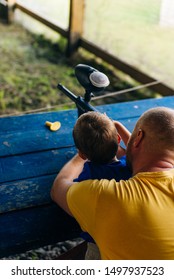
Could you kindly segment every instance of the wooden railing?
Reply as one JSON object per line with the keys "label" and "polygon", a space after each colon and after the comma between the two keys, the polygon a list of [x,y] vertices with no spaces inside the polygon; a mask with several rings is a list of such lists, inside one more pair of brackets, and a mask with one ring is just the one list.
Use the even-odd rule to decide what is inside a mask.
{"label": "wooden railing", "polygon": [[[35,11],[29,8],[22,3],[16,0],[0,0],[0,15],[2,19],[9,23],[13,22],[13,18],[14,10],[18,9],[35,19],[44,24],[53,30],[59,33],[64,37],[67,38],[67,44],[66,53],[68,57],[81,46],[83,48],[94,54],[115,67],[121,71],[127,74],[137,81],[144,84],[154,82],[156,79],[142,72],[136,68],[124,62],[118,58],[109,53],[105,51],[95,44],[92,43],[83,38],[83,24],[84,18],[85,0],[70,0],[70,4],[69,23],[67,30],[60,27],[49,19]],[[167,85],[161,82],[157,83],[151,89],[165,96],[170,95],[174,95],[174,90]]]}

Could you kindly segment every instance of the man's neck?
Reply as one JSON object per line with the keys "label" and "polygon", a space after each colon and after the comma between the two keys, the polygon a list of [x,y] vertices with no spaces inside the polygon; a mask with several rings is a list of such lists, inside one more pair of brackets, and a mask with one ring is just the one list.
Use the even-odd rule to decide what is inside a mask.
{"label": "man's neck", "polygon": [[155,172],[166,171],[171,169],[174,168],[174,165],[172,161],[164,160],[157,160],[159,161],[150,162],[150,164],[147,164],[141,165],[141,167],[134,168],[134,170],[133,175],[134,175],[141,172]]}

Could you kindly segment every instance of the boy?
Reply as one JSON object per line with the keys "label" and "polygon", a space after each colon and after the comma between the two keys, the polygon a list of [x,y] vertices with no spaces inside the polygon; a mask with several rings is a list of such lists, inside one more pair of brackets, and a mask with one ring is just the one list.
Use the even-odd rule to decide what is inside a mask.
{"label": "boy", "polygon": [[[83,170],[77,179],[73,181],[78,182],[85,180],[92,179],[109,179],[107,180],[116,179],[117,181],[129,179],[131,176],[131,172],[126,164],[125,150],[119,146],[121,137],[126,147],[130,136],[130,132],[119,122],[113,121],[108,117],[104,114],[97,112],[88,112],[81,115],[78,119],[74,127],[73,132],[73,136],[75,144],[78,150],[79,155],[82,159],[86,160]],[[98,248],[91,237],[87,233],[83,233],[82,237],[88,242],[88,247],[85,259],[100,259],[100,254]]]}

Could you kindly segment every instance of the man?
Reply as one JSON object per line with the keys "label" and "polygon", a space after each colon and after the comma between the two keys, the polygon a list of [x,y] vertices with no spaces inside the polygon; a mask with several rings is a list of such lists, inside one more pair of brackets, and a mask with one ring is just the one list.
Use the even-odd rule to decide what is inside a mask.
{"label": "man", "polygon": [[163,107],[159,107],[154,109],[150,109],[141,116],[134,129],[127,146],[127,159],[132,168],[133,173],[133,177],[126,181],[122,180],[119,183],[114,180],[88,180],[78,183],[73,184],[73,180],[81,172],[84,162],[77,155],[65,165],[56,178],[51,193],[52,199],[77,220],[83,230],[88,232],[92,236],[99,248],[102,259],[120,259],[124,260],[129,259],[174,259],[174,151],[174,110]]}

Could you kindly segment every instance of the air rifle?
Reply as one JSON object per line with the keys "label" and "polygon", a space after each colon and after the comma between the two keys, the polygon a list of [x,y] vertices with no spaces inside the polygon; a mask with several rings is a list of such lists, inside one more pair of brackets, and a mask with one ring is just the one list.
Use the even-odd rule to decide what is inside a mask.
{"label": "air rifle", "polygon": [[78,110],[78,116],[79,116],[84,113],[90,111],[96,111],[98,110],[89,103],[91,99],[95,94],[96,93],[100,93],[104,91],[105,87],[106,87],[110,84],[108,77],[103,73],[92,67],[88,65],[82,64],[78,64],[75,68],[75,75],[80,84],[84,87],[85,91],[84,97],[78,96],[77,96],[64,86],[60,83],[56,86],[64,93],[75,103]]}

